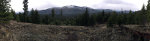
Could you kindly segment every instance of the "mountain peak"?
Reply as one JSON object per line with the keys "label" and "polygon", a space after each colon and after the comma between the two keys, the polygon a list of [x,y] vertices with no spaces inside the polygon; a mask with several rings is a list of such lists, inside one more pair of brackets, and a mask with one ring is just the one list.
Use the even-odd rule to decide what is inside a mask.
{"label": "mountain peak", "polygon": [[69,6],[65,6],[62,8],[75,8],[80,6],[71,5],[67,5]]}

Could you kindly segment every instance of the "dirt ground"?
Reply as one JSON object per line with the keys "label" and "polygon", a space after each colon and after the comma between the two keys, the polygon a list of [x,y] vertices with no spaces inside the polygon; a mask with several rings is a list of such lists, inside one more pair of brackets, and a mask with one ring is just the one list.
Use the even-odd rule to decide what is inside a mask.
{"label": "dirt ground", "polygon": [[[76,26],[64,26],[48,25],[35,24],[29,23],[25,23],[13,21],[11,21],[10,24],[4,24],[0,25],[0,41],[133,41],[136,39],[133,37],[133,33],[126,30],[122,29],[119,27],[108,27],[104,24],[99,25],[94,27]],[[150,29],[148,27],[142,28],[134,26],[127,25],[127,27],[137,30],[145,32],[147,31],[147,33]],[[143,29],[147,29],[148,30],[143,30]],[[137,38],[136,40],[138,40]]]}

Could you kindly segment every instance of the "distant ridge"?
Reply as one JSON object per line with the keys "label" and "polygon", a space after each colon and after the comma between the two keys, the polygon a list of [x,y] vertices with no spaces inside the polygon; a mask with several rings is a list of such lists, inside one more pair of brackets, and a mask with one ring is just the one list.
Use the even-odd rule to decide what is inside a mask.
{"label": "distant ridge", "polygon": [[[85,12],[85,8],[88,8],[90,14],[93,14],[101,12],[103,10],[106,12],[113,12],[115,10],[105,9],[95,9],[87,7],[82,7],[73,5],[69,5],[69,6],[58,7],[54,7],[53,9],[55,9],[55,13],[58,14],[60,14],[61,8],[63,10],[63,14],[66,15],[76,15],[83,14]],[[44,10],[40,10],[39,13],[42,14],[51,14],[51,12],[52,8],[48,8],[49,9]],[[115,12],[119,12],[121,11],[117,11]],[[128,10],[127,12],[129,12]]]}

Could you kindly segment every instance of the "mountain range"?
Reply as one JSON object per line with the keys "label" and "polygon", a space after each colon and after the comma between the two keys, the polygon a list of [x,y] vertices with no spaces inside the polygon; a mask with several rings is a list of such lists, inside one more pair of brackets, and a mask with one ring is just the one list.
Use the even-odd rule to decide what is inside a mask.
{"label": "mountain range", "polygon": [[[83,14],[85,12],[86,8],[88,8],[89,14],[93,14],[98,13],[103,11],[103,10],[108,13],[108,12],[112,12],[116,10],[104,9],[95,9],[87,7],[83,7],[72,5],[68,5],[70,6],[59,7],[49,8],[45,10],[40,10],[39,13],[42,14],[51,14],[51,10],[54,9],[56,15],[57,15],[61,14],[61,10],[62,10],[62,14],[65,15],[76,15]],[[122,12],[120,11],[115,11],[118,12]],[[128,12],[130,11],[126,11],[126,13]],[[124,12],[125,12],[125,11],[124,10]]]}

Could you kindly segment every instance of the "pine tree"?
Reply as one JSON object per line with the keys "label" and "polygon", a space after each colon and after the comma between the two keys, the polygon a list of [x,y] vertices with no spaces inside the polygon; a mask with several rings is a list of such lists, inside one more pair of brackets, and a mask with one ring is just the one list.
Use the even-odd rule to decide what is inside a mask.
{"label": "pine tree", "polygon": [[147,23],[147,19],[146,15],[147,17],[146,10],[144,3],[143,6],[141,10],[141,13],[139,17],[141,17],[140,21],[140,25],[141,23],[143,26]]}
{"label": "pine tree", "polygon": [[10,11],[9,7],[10,9],[10,3],[9,5],[10,0],[0,0],[0,23],[8,23],[9,20],[13,19],[13,15],[8,11]]}
{"label": "pine tree", "polygon": [[96,19],[99,24],[102,24],[103,17],[101,13],[98,13],[97,15],[97,19]]}
{"label": "pine tree", "polygon": [[148,0],[147,9],[149,12],[150,8],[150,0]]}
{"label": "pine tree", "polygon": [[43,19],[42,20],[43,23],[46,24],[50,24],[50,20],[48,15],[45,15]]}
{"label": "pine tree", "polygon": [[102,10],[102,16],[104,16],[105,12],[106,11]]}
{"label": "pine tree", "polygon": [[103,12],[99,12],[97,16],[99,18],[96,19],[98,23],[102,24],[103,23],[107,21],[106,17],[107,19],[107,17],[104,10],[101,11]]}
{"label": "pine tree", "polygon": [[149,23],[150,21],[150,0],[148,0],[147,9],[146,14],[147,12],[146,16],[147,14],[147,19]]}
{"label": "pine tree", "polygon": [[61,8],[60,13],[62,17],[63,15],[63,10]]}
{"label": "pine tree", "polygon": [[30,19],[31,17],[31,22],[34,23],[39,24],[40,22],[40,16],[37,10],[32,9],[31,11],[31,15]]}
{"label": "pine tree", "polygon": [[23,13],[19,12],[18,14],[19,18],[19,21],[21,22],[25,21],[23,19]]}
{"label": "pine tree", "polygon": [[13,20],[20,21],[19,17],[18,13],[17,15],[13,9],[11,9],[11,13],[13,16]]}
{"label": "pine tree", "polygon": [[54,8],[51,10],[52,14],[52,18],[56,17],[55,16],[55,9]]}
{"label": "pine tree", "polygon": [[90,22],[90,26],[91,24],[92,26],[96,24],[96,14],[95,14],[91,15],[89,22],[90,20],[89,24]]}
{"label": "pine tree", "polygon": [[122,14],[118,15],[117,20],[117,24],[120,26],[125,23],[122,22],[126,22],[124,20],[124,16],[125,15]]}
{"label": "pine tree", "polygon": [[130,10],[128,14],[127,15],[127,24],[133,24],[137,21],[134,21],[135,19],[131,10]]}
{"label": "pine tree", "polygon": [[102,14],[102,22],[100,23],[104,23],[106,21],[108,21],[104,19],[106,19],[105,15],[105,11],[103,9]]}
{"label": "pine tree", "polygon": [[36,11],[35,9],[35,21],[36,19],[35,23],[37,24],[40,24],[40,16],[37,9]]}
{"label": "pine tree", "polygon": [[57,23],[57,20],[55,18],[55,11],[54,7],[51,11],[52,14],[50,19],[49,22],[51,21],[52,25],[53,24]]}
{"label": "pine tree", "polygon": [[118,20],[117,15],[115,11],[114,12],[113,11],[111,15],[108,19],[107,22],[107,26],[111,26],[110,27],[114,25],[112,24],[117,24],[118,21],[117,18]]}
{"label": "pine tree", "polygon": [[82,20],[83,24],[83,25],[88,26],[89,24],[89,12],[87,7],[86,10],[84,14],[83,15],[83,22]]}
{"label": "pine tree", "polygon": [[23,11],[24,9],[23,18],[23,22],[28,22],[28,0],[24,0],[23,2],[24,6]]}
{"label": "pine tree", "polygon": [[17,15],[13,9],[11,9],[11,13],[13,14],[13,20],[16,20],[17,16]]}
{"label": "pine tree", "polygon": [[146,15],[146,9],[144,3],[143,6],[141,10],[142,14],[145,15]]}
{"label": "pine tree", "polygon": [[19,22],[20,20],[19,14],[18,16],[17,14],[15,20]]}
{"label": "pine tree", "polygon": [[35,12],[33,8],[31,11],[30,19],[31,17],[31,23],[35,23]]}
{"label": "pine tree", "polygon": [[76,25],[87,26],[91,25],[89,23],[90,18],[88,8],[86,8],[85,13],[77,17],[76,21]]}

